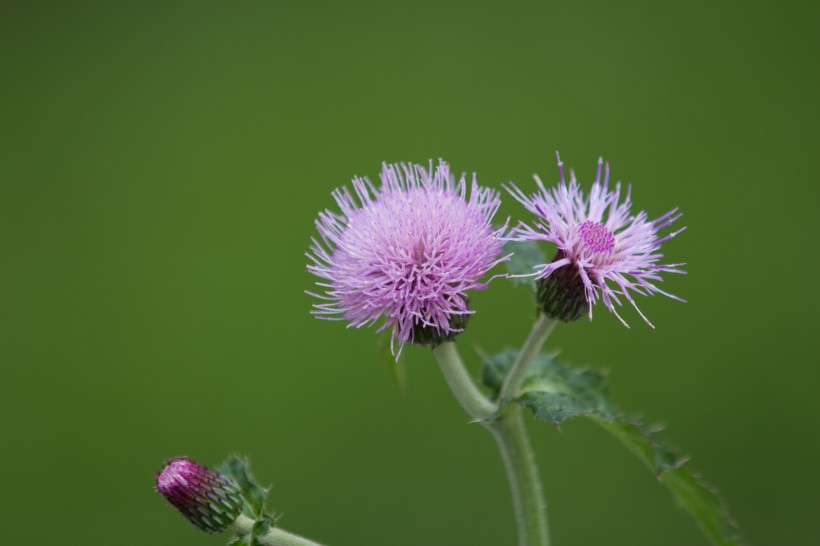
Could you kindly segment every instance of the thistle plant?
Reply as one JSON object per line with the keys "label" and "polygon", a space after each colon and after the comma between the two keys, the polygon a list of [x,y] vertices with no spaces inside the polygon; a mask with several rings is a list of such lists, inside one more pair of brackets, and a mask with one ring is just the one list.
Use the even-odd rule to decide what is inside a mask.
{"label": "thistle plant", "polygon": [[233,456],[223,464],[218,472],[209,469],[186,457],[180,457],[168,460],[156,478],[156,489],[194,525],[205,532],[213,534],[231,530],[236,536],[229,542],[229,546],[320,546],[314,542],[276,527],[274,517],[265,508],[268,491],[256,484],[248,469],[248,460]]}
{"label": "thistle plant", "polygon": [[[667,230],[681,215],[676,208],[651,221],[645,211],[632,212],[631,187],[624,192],[619,182],[610,187],[610,167],[599,158],[596,178],[586,195],[571,169],[568,183],[558,156],[558,182],[548,188],[537,175],[535,192],[528,194],[511,182],[503,188],[533,216],[509,229],[509,221],[493,226],[501,197],[497,191],[478,185],[476,175],[455,177],[446,163],[382,165],[379,187],[366,178],[354,178],[351,186],[333,192],[338,209],[321,211],[315,224],[319,235],[311,241],[307,270],[317,277],[313,314],[321,319],[345,321],[349,327],[374,326],[377,331],[389,331],[396,362],[408,344],[431,349],[451,392],[473,422],[486,429],[496,441],[508,478],[516,520],[519,546],[547,546],[551,544],[545,496],[523,418],[528,410],[538,419],[558,425],[570,418],[589,418],[634,453],[692,516],[712,545],[741,545],[735,524],[714,488],[689,469],[685,459],[659,440],[658,429],[625,414],[610,400],[604,374],[566,365],[543,351],[550,334],[559,322],[573,322],[585,315],[592,319],[593,309],[599,302],[628,327],[619,309],[628,304],[650,327],[655,328],[638,306],[634,296],[662,295],[684,301],[658,287],[665,274],[683,274],[684,263],[664,263],[660,247],[686,229]],[[170,460],[158,475],[156,488],[193,523],[205,532],[235,531],[232,544],[310,546],[317,543],[281,530],[264,507],[268,492],[253,482],[244,459],[232,458],[215,473],[185,458]],[[470,306],[470,292],[487,288],[499,276],[530,288],[538,311],[532,329],[519,349],[484,356],[481,382],[472,380],[457,347],[457,339],[475,312]],[[492,272],[506,262],[507,272]]]}
{"label": "thistle plant", "polygon": [[588,313],[591,320],[593,306],[600,298],[607,309],[628,327],[615,308],[622,305],[617,293],[630,303],[651,328],[655,327],[639,309],[631,293],[645,295],[660,294],[683,301],[657,287],[661,273],[681,273],[684,263],[664,264],[659,263],[663,256],[659,251],[662,244],[684,231],[685,227],[663,236],[658,233],[681,217],[677,207],[651,222],[645,212],[631,213],[631,185],[621,201],[621,182],[616,183],[614,191],[609,189],[610,168],[599,158],[596,178],[592,185],[589,195],[585,196],[572,171],[567,185],[561,160],[558,155],[560,182],[555,188],[547,189],[536,174],[538,192],[528,196],[511,182],[507,188],[511,195],[537,217],[532,226],[522,222],[515,228],[513,239],[517,241],[544,241],[555,245],[556,253],[549,263],[537,264],[534,275],[537,280],[539,306],[546,315],[568,322]]}
{"label": "thistle plant", "polygon": [[506,228],[494,229],[491,222],[500,204],[498,192],[478,186],[474,176],[468,197],[465,177],[456,183],[447,163],[441,162],[433,169],[432,161],[428,167],[409,164],[383,165],[379,190],[367,178],[355,178],[352,183],[356,197],[345,187],[332,193],[342,214],[327,210],[320,214],[316,224],[321,240],[313,239],[307,270],[321,279],[317,284],[324,294],[309,293],[320,299],[313,312],[319,318],[345,320],[354,328],[383,321],[379,331],[390,328],[391,346],[397,359],[406,343],[435,347],[444,341],[453,340],[463,329],[470,314],[467,291],[487,288],[481,281],[492,268],[505,258],[499,257]]}

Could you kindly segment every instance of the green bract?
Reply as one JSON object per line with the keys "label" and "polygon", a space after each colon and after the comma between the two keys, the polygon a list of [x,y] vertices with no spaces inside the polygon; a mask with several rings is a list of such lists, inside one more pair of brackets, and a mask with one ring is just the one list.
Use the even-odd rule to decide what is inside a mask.
{"label": "green bract", "polygon": [[257,538],[266,535],[274,525],[275,517],[267,511],[266,505],[269,489],[259,486],[250,472],[248,459],[240,456],[232,456],[220,465],[220,473],[231,478],[238,486],[245,502],[241,513],[255,522],[251,533],[244,535],[239,535],[232,539],[229,545],[244,546],[255,546],[259,544]]}

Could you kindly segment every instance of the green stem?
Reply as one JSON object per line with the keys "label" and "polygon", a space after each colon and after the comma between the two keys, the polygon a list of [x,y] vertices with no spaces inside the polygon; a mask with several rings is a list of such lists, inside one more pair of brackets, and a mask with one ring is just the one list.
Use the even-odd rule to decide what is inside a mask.
{"label": "green stem", "polygon": [[447,342],[440,343],[433,351],[438,361],[442,372],[449,387],[458,401],[469,415],[476,421],[482,422],[497,412],[498,406],[489,400],[477,387],[467,372],[454,342]]}
{"label": "green stem", "polygon": [[[322,546],[318,543],[313,541],[285,531],[279,528],[272,527],[267,534],[257,537],[258,542],[264,545],[271,546]],[[241,514],[230,526],[232,530],[240,534],[245,535],[251,533],[255,521]]]}
{"label": "green stem", "polygon": [[[558,321],[550,318],[543,314],[540,314],[533,326],[529,336],[519,352],[515,361],[506,377],[499,394],[499,403],[508,398],[517,397],[532,362],[538,355]],[[511,404],[508,408],[515,407]]]}
{"label": "green stem", "polygon": [[527,339],[518,354],[500,390],[498,403],[502,409],[500,418],[491,424],[491,429],[504,459],[513,498],[519,534],[519,546],[548,546],[550,541],[546,510],[546,503],[538,470],[523,419],[522,408],[516,404],[503,405],[506,399],[517,397],[532,363],[540,352],[555,326],[557,321],[540,314],[533,326]]}
{"label": "green stem", "polygon": [[461,405],[470,416],[491,431],[498,444],[506,468],[512,494],[518,530],[518,546],[549,546],[549,535],[544,496],[537,467],[524,424],[520,407],[515,404],[506,405],[498,419],[492,421],[487,418],[496,415],[504,396],[515,396],[520,388],[532,360],[537,356],[555,325],[555,321],[541,316],[536,322],[510,373],[515,375],[511,381],[509,375],[502,390],[508,394],[499,397],[499,404],[493,403],[480,392],[468,374],[453,342],[444,342],[433,350],[450,388]]}
{"label": "green stem", "polygon": [[548,546],[550,541],[546,511],[546,503],[537,467],[522,417],[521,408],[517,406],[513,411],[505,412],[501,418],[491,424],[490,428],[499,447],[504,461],[512,494],[518,530],[519,546]]}

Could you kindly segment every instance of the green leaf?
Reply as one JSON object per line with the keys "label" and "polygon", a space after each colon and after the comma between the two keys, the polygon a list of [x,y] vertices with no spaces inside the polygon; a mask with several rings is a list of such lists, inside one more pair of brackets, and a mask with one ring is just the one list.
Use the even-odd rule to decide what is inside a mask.
{"label": "green leaf", "polygon": [[232,542],[227,546],[233,546],[234,544],[237,546],[262,546],[261,542],[252,534],[248,534],[237,538],[238,539],[236,542]]}
{"label": "green leaf", "polygon": [[265,509],[265,504],[268,494],[268,490],[255,483],[254,479],[249,470],[249,462],[246,457],[233,456],[223,462],[220,468],[220,473],[231,478],[239,487],[242,495],[245,501],[243,509],[243,513],[248,517],[257,520],[266,516]]}
{"label": "green leaf", "polygon": [[[534,268],[539,265],[549,263],[545,255],[534,241],[508,241],[504,246],[502,253],[507,254],[512,253],[510,260],[506,262],[509,272],[514,275],[529,275],[535,272]],[[531,276],[529,277],[512,277],[513,284],[527,286],[531,292],[536,293],[535,282]]]}
{"label": "green leaf", "polygon": [[252,535],[237,535],[228,542],[227,546],[261,546],[261,543]]}
{"label": "green leaf", "polygon": [[250,535],[237,535],[228,542],[227,546],[262,546],[255,536],[248,534]]}
{"label": "green leaf", "polygon": [[607,419],[593,413],[590,418],[618,439],[631,451],[660,479],[666,471],[677,469],[687,461],[686,457],[680,456],[673,450],[660,441],[657,435],[658,429],[653,429],[636,418],[631,419],[623,416]]}
{"label": "green leaf", "polygon": [[706,536],[716,545],[739,545],[743,543],[738,531],[737,525],[731,516],[725,503],[714,486],[707,482],[697,473],[684,466],[661,474],[660,479],[674,494],[683,508],[696,520]]}
{"label": "green leaf", "polygon": [[[706,482],[685,464],[687,459],[680,456],[657,437],[658,430],[647,425],[638,419],[626,417],[615,407],[609,398],[605,375],[599,372],[563,365],[546,355],[540,355],[531,365],[519,396],[505,401],[515,403],[532,411],[535,416],[559,426],[562,422],[573,417],[584,416],[595,422],[614,436],[641,460],[672,493],[683,508],[691,515],[712,544],[720,546],[738,546],[742,544],[736,525],[715,488]],[[509,370],[517,355],[513,350],[484,358],[483,383],[497,395]]]}
{"label": "green leaf", "polygon": [[[540,356],[532,365],[522,387],[521,394],[515,401],[534,412],[537,417],[551,422],[557,426],[567,419],[581,415],[595,413],[607,416],[612,416],[605,390],[606,379],[603,373],[557,365],[548,357]],[[508,351],[486,357],[483,372],[483,382],[497,395],[505,377],[517,356],[516,352]]]}

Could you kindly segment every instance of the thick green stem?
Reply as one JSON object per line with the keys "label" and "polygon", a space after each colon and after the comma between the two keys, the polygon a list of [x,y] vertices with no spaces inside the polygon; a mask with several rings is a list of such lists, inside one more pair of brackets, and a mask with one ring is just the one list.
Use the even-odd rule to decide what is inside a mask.
{"label": "thick green stem", "polygon": [[523,420],[522,408],[516,404],[503,405],[506,399],[517,397],[532,363],[541,351],[557,322],[541,314],[536,320],[528,337],[518,354],[500,390],[498,404],[502,408],[500,418],[491,423],[491,429],[498,444],[504,460],[512,493],[519,533],[519,546],[548,546],[550,541],[546,511],[546,503],[537,467]]}
{"label": "thick green stem", "polygon": [[[318,543],[275,527],[270,529],[268,533],[256,538],[260,543],[269,546],[322,546]],[[245,535],[251,533],[255,521],[241,514],[230,526],[232,530],[240,534]]]}
{"label": "thick green stem", "polygon": [[497,442],[504,461],[512,494],[518,530],[519,546],[549,546],[549,535],[546,511],[546,503],[537,467],[522,417],[521,408],[516,406],[512,411],[505,411],[502,417],[491,424],[490,428]]}
{"label": "thick green stem", "polygon": [[499,406],[506,396],[515,396],[520,388],[530,364],[540,351],[555,325],[555,321],[541,316],[536,322],[511,371],[515,376],[512,380],[508,377],[504,384],[498,404],[491,402],[479,390],[468,374],[453,342],[444,342],[433,350],[446,380],[456,398],[470,416],[491,431],[499,446],[506,469],[512,495],[518,529],[518,546],[549,546],[549,535],[545,502],[537,467],[524,424],[520,407],[514,404],[504,407],[499,417],[494,420],[488,419],[498,414]]}

